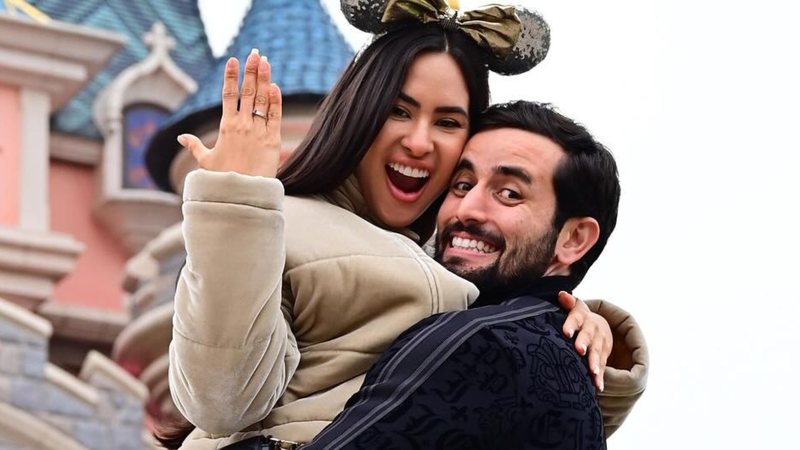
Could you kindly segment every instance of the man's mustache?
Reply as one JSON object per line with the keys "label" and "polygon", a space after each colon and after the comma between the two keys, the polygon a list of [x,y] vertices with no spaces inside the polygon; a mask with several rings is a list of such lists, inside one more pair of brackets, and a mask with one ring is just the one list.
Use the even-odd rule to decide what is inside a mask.
{"label": "man's mustache", "polygon": [[451,238],[452,234],[456,232],[463,232],[487,242],[499,249],[504,248],[505,240],[501,235],[491,231],[480,225],[476,224],[465,224],[460,221],[456,220],[445,226],[444,230],[441,233],[440,248],[444,246]]}

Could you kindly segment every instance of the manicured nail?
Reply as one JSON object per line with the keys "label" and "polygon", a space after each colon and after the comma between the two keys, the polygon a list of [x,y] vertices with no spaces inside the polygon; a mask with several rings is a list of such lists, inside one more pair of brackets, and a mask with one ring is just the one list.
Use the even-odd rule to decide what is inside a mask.
{"label": "manicured nail", "polygon": [[568,331],[568,337],[571,338],[574,336],[574,329],[570,327],[567,331]]}
{"label": "manicured nail", "polygon": [[177,137],[177,141],[182,145],[185,145],[186,139],[186,135],[184,134],[182,134]]}
{"label": "manicured nail", "polygon": [[253,48],[251,51],[251,55],[253,55],[253,54],[257,55],[259,54],[259,50],[257,48]]}
{"label": "manicured nail", "polygon": [[584,356],[587,353],[588,349],[588,347],[586,343],[582,343],[584,344],[581,344],[581,348],[583,352]]}
{"label": "manicured nail", "polygon": [[595,365],[593,368],[593,372],[595,375],[599,375],[600,372],[599,365]]}
{"label": "manicured nail", "polygon": [[266,56],[261,56],[261,62],[266,63],[268,63],[268,60]]}
{"label": "manicured nail", "polygon": [[600,386],[600,392],[603,392],[604,390],[604,383],[601,379]]}

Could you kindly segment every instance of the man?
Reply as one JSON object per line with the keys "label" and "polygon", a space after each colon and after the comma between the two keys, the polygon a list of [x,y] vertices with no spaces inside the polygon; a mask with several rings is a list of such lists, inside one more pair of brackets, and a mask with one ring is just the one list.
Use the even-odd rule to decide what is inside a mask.
{"label": "man", "polygon": [[423,320],[400,336],[369,371],[362,389],[350,399],[345,410],[304,449],[403,449],[408,448],[453,449],[605,449],[602,417],[586,361],[573,350],[571,342],[560,332],[565,316],[558,304],[558,291],[572,291],[600,254],[615,226],[620,192],[616,165],[612,155],[581,126],[544,105],[526,102],[492,106],[482,119],[478,133],[468,142],[438,217],[437,258],[452,271],[476,283],[482,295],[470,310],[442,314]]}

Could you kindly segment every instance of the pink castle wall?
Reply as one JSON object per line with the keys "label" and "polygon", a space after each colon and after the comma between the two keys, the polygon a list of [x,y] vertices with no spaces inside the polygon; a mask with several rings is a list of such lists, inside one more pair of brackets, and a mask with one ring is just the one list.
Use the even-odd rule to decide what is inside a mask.
{"label": "pink castle wall", "polygon": [[0,225],[17,225],[19,218],[19,181],[21,120],[20,115],[21,109],[19,89],[0,84]]}
{"label": "pink castle wall", "polygon": [[86,249],[77,260],[76,269],[56,286],[54,300],[61,303],[119,311],[124,310],[121,276],[127,256],[123,249],[104,228],[94,221],[91,212],[94,185],[93,168],[69,163],[50,160],[50,206],[52,230],[68,233],[86,245]]}

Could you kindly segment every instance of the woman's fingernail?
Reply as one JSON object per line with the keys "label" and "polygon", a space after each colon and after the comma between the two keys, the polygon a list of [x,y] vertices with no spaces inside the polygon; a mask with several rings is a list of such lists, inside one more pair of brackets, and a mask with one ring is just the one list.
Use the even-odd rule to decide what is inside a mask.
{"label": "woman's fingernail", "polygon": [[599,365],[595,365],[593,368],[593,372],[595,375],[599,375],[600,372]]}
{"label": "woman's fingernail", "polygon": [[600,392],[603,392],[604,390],[604,383],[601,379],[600,386]]}
{"label": "woman's fingernail", "polygon": [[266,63],[268,63],[267,57],[265,56],[261,56],[261,62]]}
{"label": "woman's fingernail", "polygon": [[582,343],[584,344],[581,344],[581,348],[583,352],[584,356],[587,353],[588,349],[588,345],[586,343]]}
{"label": "woman's fingernail", "polygon": [[259,54],[259,50],[257,48],[253,48],[251,51],[251,55],[253,54],[257,55]]}
{"label": "woman's fingernail", "polygon": [[185,134],[182,134],[177,137],[177,141],[182,145],[185,145],[185,141],[186,139]]}
{"label": "woman's fingernail", "polygon": [[572,338],[574,335],[574,329],[572,328],[568,328],[568,334],[569,338]]}

